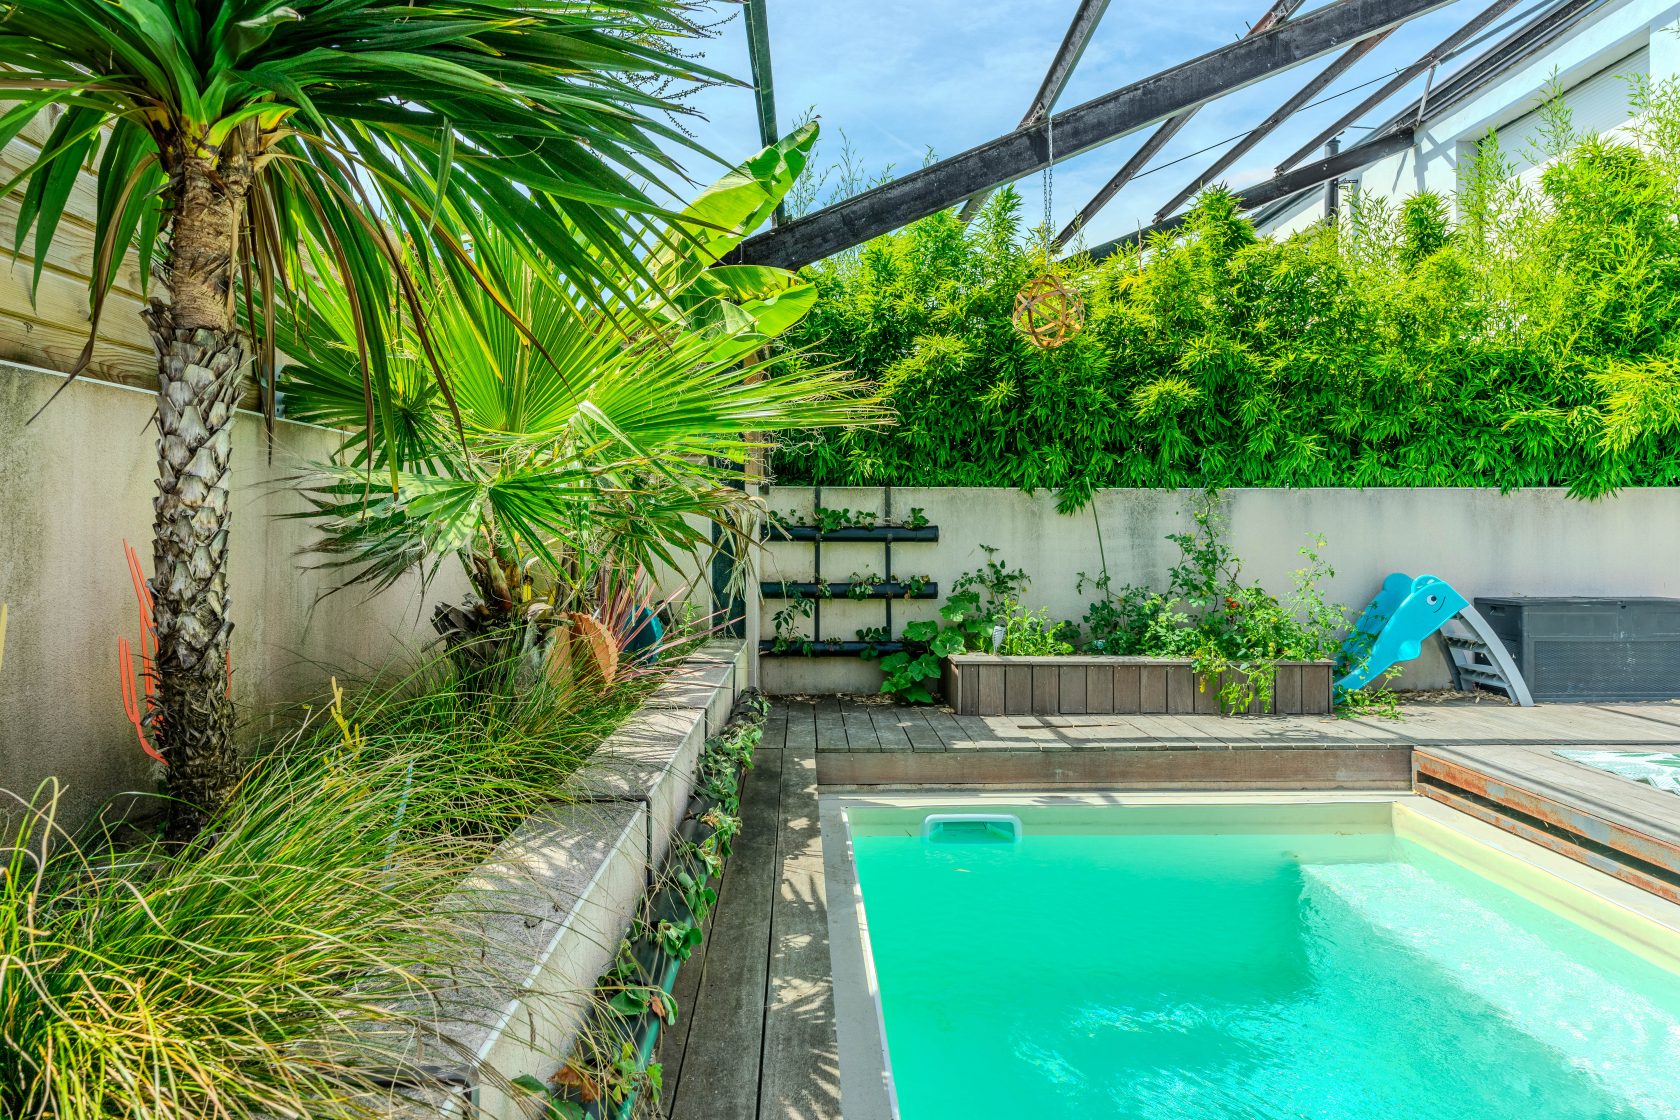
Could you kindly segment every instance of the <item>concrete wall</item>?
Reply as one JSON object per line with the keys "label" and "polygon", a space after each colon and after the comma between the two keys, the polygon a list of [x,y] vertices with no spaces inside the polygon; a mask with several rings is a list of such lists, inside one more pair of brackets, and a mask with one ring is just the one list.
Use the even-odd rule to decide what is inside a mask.
{"label": "concrete wall", "polygon": [[[740,642],[711,642],[674,673],[571,777],[560,800],[536,814],[502,844],[453,904],[465,915],[459,936],[464,943],[484,947],[480,956],[435,993],[436,1018],[413,1057],[420,1063],[462,1069],[477,1086],[472,1094],[475,1120],[523,1120],[530,1112],[502,1088],[521,1074],[548,1080],[573,1049],[597,981],[610,964],[688,811],[697,766],[707,737],[722,732],[746,680],[747,656]],[[392,1113],[409,1119],[464,1116],[466,1109],[430,1107]]]}
{"label": "concrete wall", "polygon": [[[1482,489],[1238,489],[1220,496],[1231,523],[1228,539],[1244,562],[1243,574],[1277,593],[1288,591],[1300,549],[1315,532],[1328,539],[1323,555],[1337,572],[1325,590],[1334,599],[1361,609],[1391,571],[1440,575],[1466,595],[1680,595],[1680,489],[1640,489],[1585,503],[1553,488],[1503,493]],[[983,543],[1000,549],[1000,559],[1029,573],[1028,607],[1046,606],[1054,617],[1078,620],[1093,596],[1077,591],[1078,573],[1098,574],[1102,567],[1097,524],[1113,582],[1162,585],[1178,551],[1164,536],[1188,528],[1196,491],[1105,490],[1078,515],[1058,515],[1053,494],[1000,489],[892,488],[889,501],[896,517],[919,505],[942,533],[939,543],[893,545],[893,575],[931,574],[944,596],[955,577],[984,563]],[[872,666],[853,658],[764,657],[762,686],[771,693],[875,691],[881,676]],[[886,574],[880,544],[830,544],[822,547],[822,575],[830,581],[846,580],[853,571]],[[821,637],[853,639],[857,628],[882,624],[882,603],[833,600],[823,604]],[[809,544],[770,543],[759,559],[765,580],[813,578]],[[883,512],[890,494],[880,489],[827,487],[821,490],[821,506]],[[1451,681],[1438,646],[1408,666],[1399,684],[1408,688],[1446,688]],[[772,487],[765,500],[772,511],[811,510],[814,491],[804,487]],[[895,627],[908,619],[936,617],[938,601],[894,602]],[[762,606],[766,636],[779,603],[767,599]]]}
{"label": "concrete wall", "polygon": [[[118,791],[154,789],[155,775],[122,711],[116,653],[119,635],[138,643],[138,614],[121,545],[128,539],[150,575],[151,502],[155,473],[152,393],[93,381],[72,383],[33,425],[25,422],[65,379],[41,370],[0,363],[0,601],[10,605],[0,676],[0,787],[27,795],[49,774],[62,778],[69,815],[78,818]],[[356,588],[317,602],[334,578],[306,571],[299,552],[313,537],[308,523],[273,516],[302,508],[301,500],[277,483],[308,460],[325,458],[339,438],[324,430],[282,422],[269,463],[260,417],[243,413],[235,435],[232,560],[235,695],[243,719],[257,719],[280,704],[320,693],[330,674],[353,675],[408,657],[430,638],[429,604],[465,590],[458,573],[446,570],[427,596],[409,582],[374,598]]]}

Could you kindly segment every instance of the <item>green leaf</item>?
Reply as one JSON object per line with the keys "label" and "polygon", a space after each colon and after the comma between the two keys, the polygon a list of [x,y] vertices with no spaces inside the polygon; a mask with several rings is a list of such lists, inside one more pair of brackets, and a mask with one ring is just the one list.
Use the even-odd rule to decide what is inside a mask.
{"label": "green leaf", "polygon": [[626,989],[616,993],[606,1002],[613,1011],[626,1018],[635,1018],[648,1010],[650,1004],[648,994],[640,989]]}
{"label": "green leaf", "polygon": [[681,215],[684,227],[690,230],[705,264],[719,260],[749,232],[766,221],[804,169],[819,131],[815,121],[808,122],[737,166],[684,207]]}
{"label": "green leaf", "polygon": [[965,642],[961,633],[953,630],[945,630],[931,641],[929,647],[931,653],[937,657],[945,657],[963,652],[965,648]]}
{"label": "green leaf", "polygon": [[908,640],[918,642],[927,642],[933,640],[940,631],[939,623],[923,620],[906,623],[903,629],[903,635]]}

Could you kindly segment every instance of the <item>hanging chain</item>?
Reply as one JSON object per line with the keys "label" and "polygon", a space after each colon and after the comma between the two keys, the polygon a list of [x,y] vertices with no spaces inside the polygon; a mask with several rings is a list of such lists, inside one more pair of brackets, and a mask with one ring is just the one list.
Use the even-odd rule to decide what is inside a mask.
{"label": "hanging chain", "polygon": [[1054,137],[1053,114],[1047,114],[1047,150],[1048,160],[1042,176],[1044,214],[1043,229],[1043,244],[1047,268],[1052,254],[1053,187]]}

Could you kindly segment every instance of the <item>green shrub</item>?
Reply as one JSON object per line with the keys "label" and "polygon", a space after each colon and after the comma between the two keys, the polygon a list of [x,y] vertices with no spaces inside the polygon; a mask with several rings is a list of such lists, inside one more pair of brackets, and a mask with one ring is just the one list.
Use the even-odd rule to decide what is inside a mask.
{"label": "green shrub", "polygon": [[1283,239],[1259,238],[1222,191],[1204,193],[1182,233],[1155,238],[1147,252],[1068,261],[1064,277],[1086,300],[1087,329],[1058,350],[1032,348],[1010,323],[1013,295],[1036,270],[1017,194],[1001,191],[968,227],[946,212],[807,270],[822,297],[811,315],[783,340],[854,369],[860,394],[876,388],[899,416],[895,427],[812,434],[778,448],[772,461],[779,482],[836,485],[896,484],[1054,488],[1073,509],[1097,486],[1158,487],[1304,486],[1563,486],[1584,497],[1632,485],[1680,485],[1680,160],[1680,87],[1670,82],[1636,87],[1639,145],[1569,135],[1566,112],[1554,104],[1549,148],[1563,153],[1532,186],[1520,182],[1492,142],[1467,169],[1456,199],[1420,196],[1397,207],[1355,196],[1341,221]]}
{"label": "green shrub", "polygon": [[601,696],[461,689],[443,658],[397,684],[333,696],[251,765],[235,797],[192,844],[180,849],[130,829],[75,839],[58,829],[52,788],[12,815],[0,888],[0,1115],[27,1120],[349,1117],[380,1115],[387,1074],[407,1072],[435,977],[471,983],[491,947],[458,931],[499,902],[464,891],[463,879],[524,816],[560,795],[559,784],[632,707],[646,684],[637,681]]}
{"label": "green shrub", "polygon": [[[959,575],[939,611],[939,620],[916,621],[905,624],[902,637],[912,648],[880,658],[884,677],[881,692],[910,703],[931,703],[943,658],[954,653],[991,650],[993,629],[1020,611],[1015,602],[1029,580],[1023,569],[1010,569],[999,557],[999,549],[981,544],[986,559],[982,567]],[[1024,643],[1038,640],[1023,621],[1018,641]],[[868,660],[874,655],[867,650],[863,656]]]}
{"label": "green shrub", "polygon": [[1075,647],[1067,639],[1065,626],[1049,619],[1047,608],[1031,611],[1013,602],[1009,602],[1003,618],[1004,634],[998,652],[1006,656],[1048,656],[1070,654]]}
{"label": "green shrub", "polygon": [[1193,529],[1167,537],[1180,548],[1179,561],[1169,570],[1167,585],[1162,592],[1136,584],[1114,589],[1106,572],[1092,578],[1081,574],[1080,588],[1099,592],[1085,615],[1088,651],[1109,654],[1192,658],[1196,673],[1218,684],[1220,701],[1227,710],[1244,710],[1254,701],[1269,706],[1278,661],[1335,658],[1350,620],[1348,609],[1325,598],[1319,585],[1335,573],[1322,557],[1324,538],[1315,537],[1298,551],[1304,564],[1294,572],[1291,591],[1283,600],[1241,578],[1241,561],[1223,539],[1224,521],[1210,493],[1193,509]]}

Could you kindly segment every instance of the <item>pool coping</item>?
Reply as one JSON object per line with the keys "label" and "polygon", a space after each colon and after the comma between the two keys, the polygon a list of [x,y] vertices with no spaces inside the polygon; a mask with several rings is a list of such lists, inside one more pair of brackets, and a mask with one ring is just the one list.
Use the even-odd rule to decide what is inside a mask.
{"label": "pool coping", "polygon": [[[1039,806],[1263,805],[1390,804],[1395,835],[1407,838],[1680,976],[1680,905],[1440,802],[1409,791],[1376,790],[1358,791],[1112,791],[931,789],[901,790],[823,789],[819,796],[819,821],[823,845],[833,999],[843,1120],[899,1120],[880,993],[869,948],[867,920],[852,854],[850,808],[945,808],[1035,804]],[[1601,905],[1582,906],[1583,895]]]}

